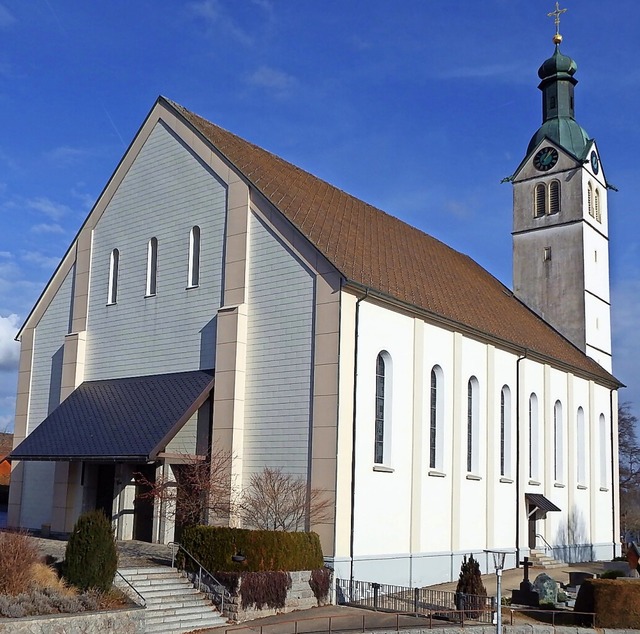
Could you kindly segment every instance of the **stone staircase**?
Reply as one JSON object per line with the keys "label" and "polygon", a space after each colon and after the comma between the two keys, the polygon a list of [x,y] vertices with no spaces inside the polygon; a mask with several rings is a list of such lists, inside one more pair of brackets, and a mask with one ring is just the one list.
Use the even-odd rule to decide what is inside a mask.
{"label": "stone staircase", "polygon": [[539,550],[531,549],[529,556],[529,561],[533,563],[533,566],[548,569],[553,569],[565,567],[567,564],[547,555],[544,550]]}
{"label": "stone staircase", "polygon": [[[199,592],[178,570],[165,566],[154,566],[139,568],[123,568],[118,571],[146,600],[146,633],[181,634],[197,629],[220,626],[226,623],[224,619],[203,593]],[[134,594],[124,581],[116,574],[115,584],[130,596]]]}

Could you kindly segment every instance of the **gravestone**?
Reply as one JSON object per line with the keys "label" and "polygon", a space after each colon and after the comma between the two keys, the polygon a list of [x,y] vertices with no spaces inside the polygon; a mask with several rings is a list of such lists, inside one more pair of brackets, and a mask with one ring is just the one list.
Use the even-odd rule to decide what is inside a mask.
{"label": "gravestone", "polygon": [[525,605],[534,607],[538,607],[538,593],[534,590],[529,578],[529,568],[534,564],[529,561],[528,557],[524,557],[523,561],[518,563],[524,567],[524,573],[523,580],[520,584],[519,590],[512,590],[512,604]]}
{"label": "gravestone", "polygon": [[538,593],[539,603],[542,604],[553,604],[557,603],[558,588],[558,584],[555,580],[545,573],[541,573],[536,578],[533,583],[534,590]]}

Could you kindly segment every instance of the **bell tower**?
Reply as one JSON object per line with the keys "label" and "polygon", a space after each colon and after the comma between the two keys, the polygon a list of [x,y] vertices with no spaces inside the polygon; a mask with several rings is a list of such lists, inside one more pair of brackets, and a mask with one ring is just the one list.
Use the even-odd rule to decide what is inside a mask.
{"label": "bell tower", "polygon": [[560,51],[559,17],[562,12],[556,2],[556,11],[550,14],[556,18],[555,50],[552,56],[543,63],[538,72],[542,97],[542,125],[532,137],[523,160],[510,180],[513,184],[513,275],[514,295],[573,343],[611,372],[611,347],[607,183],[596,143],[575,120],[574,98],[576,63]]}

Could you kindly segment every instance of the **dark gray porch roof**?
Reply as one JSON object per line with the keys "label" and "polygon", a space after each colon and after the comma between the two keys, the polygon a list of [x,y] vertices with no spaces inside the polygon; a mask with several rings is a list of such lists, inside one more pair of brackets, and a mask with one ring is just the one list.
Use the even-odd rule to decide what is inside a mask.
{"label": "dark gray porch roof", "polygon": [[10,457],[17,460],[102,461],[144,462],[154,460],[186,422],[208,398],[214,384],[213,369],[167,374],[84,382],[73,392],[21,443],[12,451]]}
{"label": "dark gray porch roof", "polygon": [[535,519],[546,519],[546,513],[552,511],[558,511],[562,510],[559,508],[552,502],[542,494],[529,493],[525,493],[525,500],[534,507],[534,510],[530,512],[530,515],[535,513]]}

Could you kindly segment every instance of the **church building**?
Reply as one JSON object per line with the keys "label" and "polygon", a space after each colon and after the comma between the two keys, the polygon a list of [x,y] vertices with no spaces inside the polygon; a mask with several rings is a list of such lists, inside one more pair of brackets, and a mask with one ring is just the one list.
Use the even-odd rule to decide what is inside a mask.
{"label": "church building", "polygon": [[158,98],[18,334],[21,347],[8,525],[67,534],[82,511],[100,507],[112,518],[118,538],[165,542],[174,540],[174,526],[160,507],[140,502],[136,473],[150,480],[171,475],[189,455],[206,457],[214,449],[228,452],[233,486],[243,487],[267,466],[302,478],[330,502],[330,517],[306,525],[319,533],[326,559],[339,577],[420,587],[457,578],[463,556],[473,553],[487,571],[486,549],[507,550],[507,568],[543,550],[559,559],[606,559],[618,554],[617,390],[621,385],[611,373],[607,182],[598,147],[574,119],[575,61],[561,53],[557,34],[554,53],[540,68],[543,120],[513,176],[513,292],[466,255],[163,97]]}

